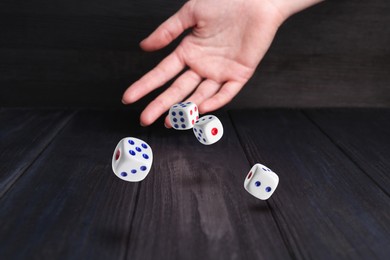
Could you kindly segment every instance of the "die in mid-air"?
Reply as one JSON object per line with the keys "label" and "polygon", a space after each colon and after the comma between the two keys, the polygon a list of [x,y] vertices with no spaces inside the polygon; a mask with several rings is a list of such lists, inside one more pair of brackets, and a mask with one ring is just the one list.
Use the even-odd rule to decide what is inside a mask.
{"label": "die in mid-air", "polygon": [[201,118],[195,122],[195,124],[193,128],[193,131],[198,141],[205,145],[210,145],[220,140],[223,135],[223,127],[221,122],[216,116],[210,115],[206,115]]}
{"label": "die in mid-air", "polygon": [[261,164],[255,164],[251,169],[248,174],[244,182],[244,188],[252,195],[259,199],[263,200],[267,200],[273,193],[277,187],[279,182],[279,176],[267,167]]}
{"label": "die in mid-air", "polygon": [[147,175],[150,171],[153,159],[153,155],[151,147],[145,142],[137,138],[131,137],[127,137],[120,140],[115,149],[113,154],[112,161],[112,168],[116,176],[123,180],[131,182],[135,182],[142,181]]}
{"label": "die in mid-air", "polygon": [[169,116],[170,122],[173,128],[177,130],[187,130],[192,128],[195,123],[195,121],[199,119],[199,114],[198,109],[196,104],[192,102],[184,102],[173,105],[170,109],[169,112]]}

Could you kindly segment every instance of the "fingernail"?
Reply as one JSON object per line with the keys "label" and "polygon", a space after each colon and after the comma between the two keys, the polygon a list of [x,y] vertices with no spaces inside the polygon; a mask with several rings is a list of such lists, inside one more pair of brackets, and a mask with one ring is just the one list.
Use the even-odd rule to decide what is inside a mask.
{"label": "fingernail", "polygon": [[127,102],[123,99],[121,100],[122,104],[125,104],[126,106]]}
{"label": "fingernail", "polygon": [[140,124],[142,127],[146,127],[145,126],[141,121]]}
{"label": "fingernail", "polygon": [[167,124],[165,123],[164,122],[164,127],[167,128],[169,128]]}

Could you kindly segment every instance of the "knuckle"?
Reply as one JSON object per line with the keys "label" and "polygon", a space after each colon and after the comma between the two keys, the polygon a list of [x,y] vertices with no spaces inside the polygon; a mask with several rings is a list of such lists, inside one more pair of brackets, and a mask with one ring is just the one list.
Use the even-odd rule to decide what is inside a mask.
{"label": "knuckle", "polygon": [[166,42],[170,42],[174,39],[174,35],[173,32],[168,29],[164,29],[163,31],[162,29],[161,35],[162,33],[162,37]]}
{"label": "knuckle", "polygon": [[157,107],[159,111],[163,112],[167,110],[170,107],[166,102],[164,98],[157,97],[153,102],[156,107]]}

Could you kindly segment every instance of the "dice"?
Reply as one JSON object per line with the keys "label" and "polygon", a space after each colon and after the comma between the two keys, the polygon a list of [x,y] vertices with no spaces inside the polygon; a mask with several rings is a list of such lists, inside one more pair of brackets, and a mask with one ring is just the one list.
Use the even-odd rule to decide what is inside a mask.
{"label": "dice", "polygon": [[127,137],[120,140],[115,149],[113,154],[112,161],[112,169],[116,176],[123,180],[131,182],[135,182],[142,181],[146,177],[149,172],[151,168],[153,159],[153,155],[151,147],[145,142],[137,138],[131,137]]}
{"label": "dice", "polygon": [[193,131],[195,135],[199,142],[205,145],[210,145],[215,143],[220,140],[223,134],[223,128],[222,124],[218,118],[216,116],[212,115],[206,115],[208,116],[204,116],[195,122],[195,124],[193,128]]}
{"label": "dice", "polygon": [[263,200],[267,200],[273,194],[277,187],[279,182],[279,176],[267,167],[263,165],[258,163],[253,166],[249,172],[244,182],[244,188],[252,195],[259,199]]}
{"label": "dice", "polygon": [[190,102],[182,103],[184,102],[173,105],[170,109],[169,112],[169,116],[170,122],[173,128],[177,130],[186,130],[190,129],[194,126],[195,122],[195,121],[199,119],[199,114],[198,109],[196,104],[192,102]]}

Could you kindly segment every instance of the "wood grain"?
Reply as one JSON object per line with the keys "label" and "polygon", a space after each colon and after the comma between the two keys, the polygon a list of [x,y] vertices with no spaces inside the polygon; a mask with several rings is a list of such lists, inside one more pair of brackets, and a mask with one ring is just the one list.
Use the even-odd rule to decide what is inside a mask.
{"label": "wood grain", "polygon": [[71,111],[47,110],[40,110],[12,109],[1,109],[0,114],[0,198],[8,191],[27,170],[47,147],[66,124],[72,116]]}
{"label": "wood grain", "polygon": [[[37,110],[0,108],[0,174],[22,171],[0,198],[0,255],[2,259],[254,259],[384,259],[390,254],[390,217],[388,213],[390,198],[386,191],[388,164],[388,110],[352,109],[312,110],[288,110],[284,109],[240,110],[216,113],[224,125],[224,137],[211,147],[200,144],[190,131],[165,130],[162,119],[151,127],[141,128],[138,123],[140,110]],[[135,136],[148,142],[154,153],[153,168],[144,181],[137,183],[126,183],[112,174],[111,163],[112,153],[118,141],[127,136]],[[244,180],[251,166],[257,162],[263,163],[275,171],[280,177],[279,187],[268,201],[260,201],[248,194],[243,187]]]}
{"label": "wood grain", "polygon": [[276,220],[295,255],[299,259],[343,259],[347,258],[360,259],[385,259],[390,253],[388,245],[390,241],[390,218],[388,210],[390,205],[390,198],[380,188],[325,135],[299,111],[287,110],[259,110],[255,111],[243,110],[230,113],[242,144],[252,164],[259,162],[265,164],[276,172],[280,178],[279,186],[269,203],[274,213]]}
{"label": "wood grain", "polygon": [[147,140],[147,133],[137,125],[137,113],[120,111],[82,111],[74,117],[27,171],[14,187],[1,199],[0,208],[0,235],[2,242],[0,246],[0,253],[3,259],[115,259],[124,258],[133,215],[136,202],[136,196],[139,184],[122,181],[112,173],[111,164],[112,154],[117,143],[121,138],[134,135]]}
{"label": "wood grain", "polygon": [[[171,51],[180,40],[176,41],[170,48],[148,54],[142,53],[137,44],[181,6],[185,0],[111,1],[102,0],[94,1],[55,1],[40,0],[32,2],[5,0],[0,3],[0,106],[57,107],[119,107],[121,95],[127,86],[149,70]],[[268,107],[390,107],[390,73],[390,36],[387,29],[390,25],[388,0],[357,1],[327,1],[293,16],[281,26],[272,45],[252,78],[237,98],[229,105],[229,109]],[[151,94],[142,104],[132,106],[138,109],[156,96]]]}
{"label": "wood grain", "polygon": [[389,196],[390,196],[390,177],[389,173],[390,167],[390,111],[386,109],[342,109],[334,109],[332,110],[318,110],[308,111],[307,114],[329,137],[341,149],[346,153],[349,158],[353,161]]}
{"label": "wood grain", "polygon": [[266,202],[257,200],[246,192],[243,187],[244,180],[250,168],[230,121],[226,114],[217,114],[224,126],[224,137],[217,143],[208,147],[200,144],[191,131],[164,130],[157,126],[152,129],[150,143],[154,150],[155,156],[154,169],[150,176],[141,184],[138,205],[134,218],[133,227],[128,246],[128,259],[272,259],[286,259],[293,258],[286,247],[273,217],[273,211]]}

